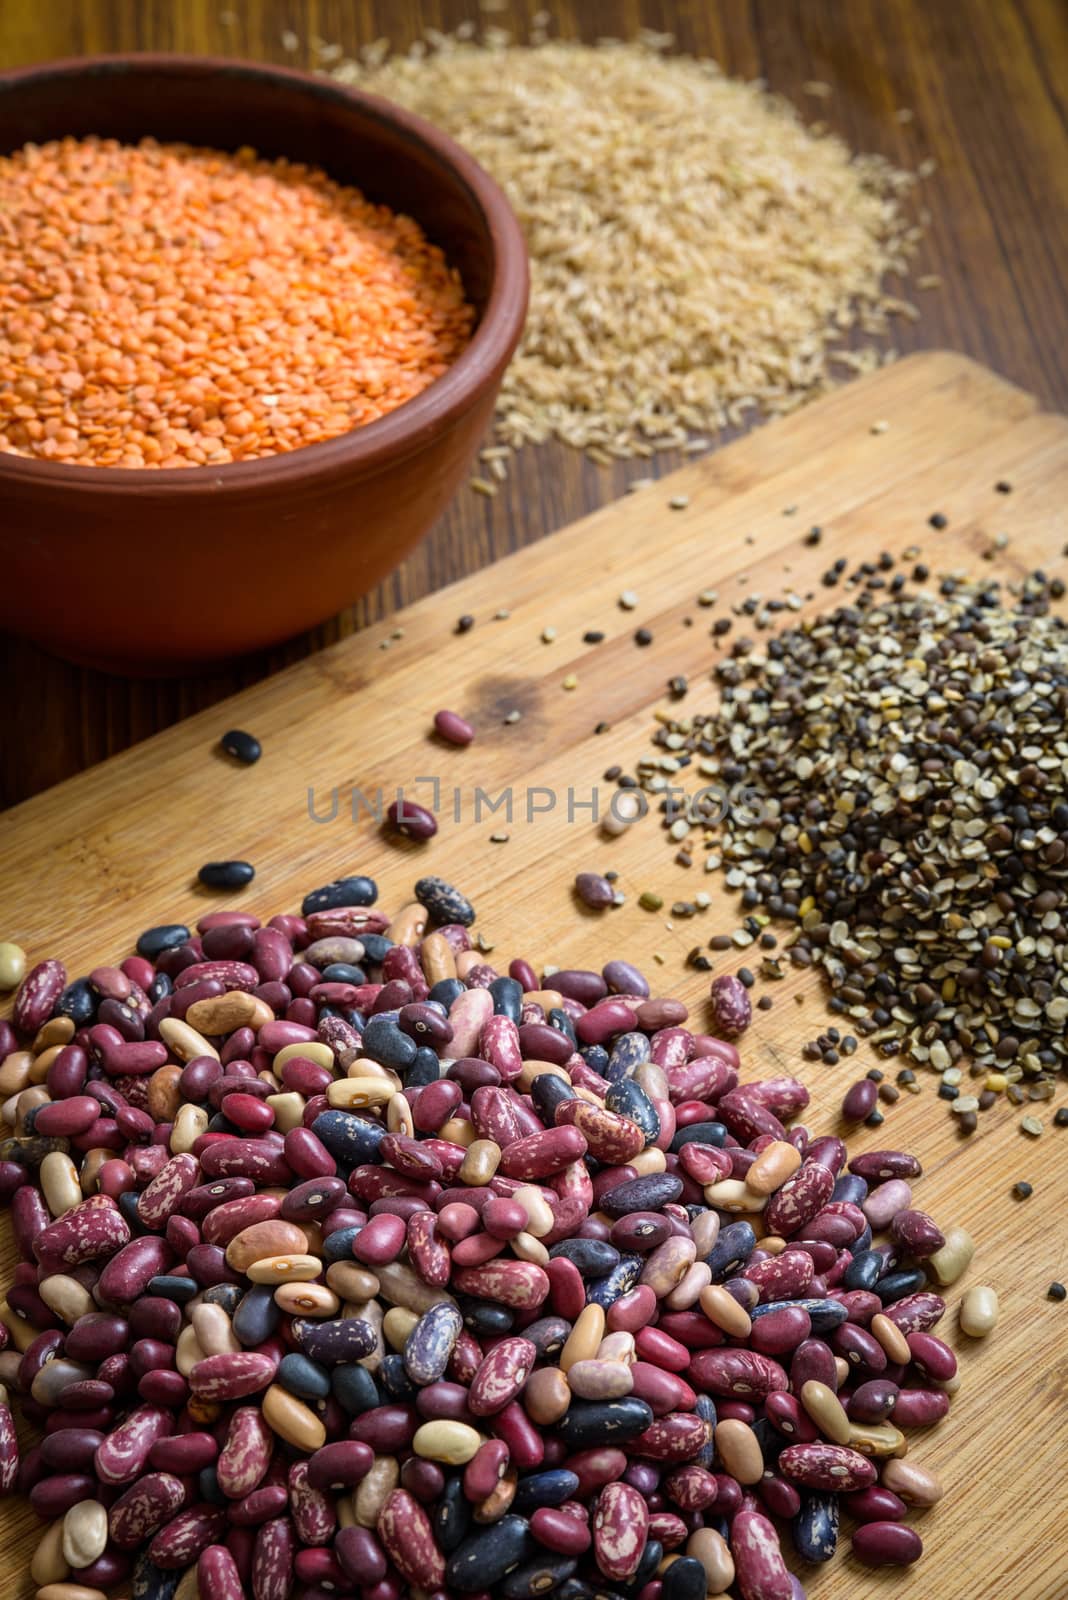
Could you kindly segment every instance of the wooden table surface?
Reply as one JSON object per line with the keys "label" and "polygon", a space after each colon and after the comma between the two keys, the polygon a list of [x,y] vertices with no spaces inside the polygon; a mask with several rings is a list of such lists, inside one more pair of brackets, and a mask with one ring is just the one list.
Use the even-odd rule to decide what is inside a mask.
{"label": "wooden table surface", "polygon": [[[894,338],[902,350],[947,346],[975,355],[1059,410],[1068,408],[1068,59],[1068,9],[1058,0],[621,0],[499,0],[482,12],[473,0],[149,0],[0,0],[0,69],[50,57],[131,49],[209,52],[300,64],[311,56],[284,49],[283,32],[340,43],[347,51],[383,34],[402,46],[430,26],[451,28],[470,16],[523,31],[531,14],[544,8],[562,34],[630,36],[640,24],[674,32],[685,51],[714,56],[731,75],[764,78],[813,120],[823,119],[856,149],[877,151],[908,167],[932,157],[938,168],[923,190],[932,218],[914,272],[942,276],[943,287],[918,293],[920,320],[899,325]],[[649,473],[645,462],[600,469],[558,445],[527,451],[494,503],[464,490],[418,553],[382,588],[305,637],[210,676],[178,682],[129,681],[70,667],[22,642],[0,636],[0,806],[26,797],[573,519],[621,494],[629,478]],[[812,98],[803,86],[816,79],[834,87],[830,98]],[[679,464],[663,456],[660,471]]]}

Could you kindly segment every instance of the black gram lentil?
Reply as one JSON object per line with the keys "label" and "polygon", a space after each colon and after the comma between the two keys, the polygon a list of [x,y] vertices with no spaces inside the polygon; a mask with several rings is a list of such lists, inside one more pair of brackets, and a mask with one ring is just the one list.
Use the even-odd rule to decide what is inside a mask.
{"label": "black gram lentil", "polygon": [[262,755],[262,747],[260,741],[248,732],[236,729],[225,732],[220,739],[221,748],[238,762],[249,765],[256,763]]}

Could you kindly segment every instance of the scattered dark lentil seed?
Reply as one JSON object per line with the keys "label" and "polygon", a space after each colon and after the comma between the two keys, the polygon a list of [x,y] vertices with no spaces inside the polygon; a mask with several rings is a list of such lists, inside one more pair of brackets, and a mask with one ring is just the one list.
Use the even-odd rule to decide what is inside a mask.
{"label": "scattered dark lentil seed", "polygon": [[760,997],[757,1002],[757,1009],[761,1011],[770,1011],[773,1006],[773,997],[766,994]]}
{"label": "scattered dark lentil seed", "polygon": [[969,1136],[977,1130],[978,1120],[975,1111],[969,1111],[959,1115],[956,1119],[958,1131],[962,1136]]}
{"label": "scattered dark lentil seed", "polygon": [[948,525],[948,519],[943,513],[937,512],[928,517],[928,522],[930,527],[938,531],[944,530]]}
{"label": "scattered dark lentil seed", "polygon": [[603,642],[606,636],[604,632],[599,630],[587,630],[582,636],[583,642],[589,645],[593,645]]}
{"label": "scattered dark lentil seed", "polygon": [[1012,486],[1008,481],[1000,480],[995,485],[996,492],[1006,495],[1012,492]]}
{"label": "scattered dark lentil seed", "polygon": [[668,680],[668,689],[673,699],[679,699],[685,696],[689,687],[687,678],[682,675],[677,675]]}
{"label": "scattered dark lentil seed", "polygon": [[744,987],[748,988],[752,988],[756,981],[753,973],[748,967],[741,967],[737,973],[737,977]]}
{"label": "scattered dark lentil seed", "polygon": [[462,634],[470,630],[475,624],[475,617],[469,614],[463,614],[458,619],[455,626],[455,633]]}
{"label": "scattered dark lentil seed", "polygon": [[814,525],[808,531],[805,536],[804,541],[805,545],[812,547],[819,545],[822,539],[823,529],[818,525]]}
{"label": "scattered dark lentil seed", "polygon": [[1054,1125],[1060,1127],[1068,1126],[1068,1106],[1062,1106],[1056,1112],[1053,1119]]}
{"label": "scattered dark lentil seed", "polygon": [[1014,1184],[1012,1192],[1014,1197],[1019,1200],[1024,1200],[1031,1197],[1033,1193],[1033,1187],[1028,1181],[1020,1180]]}
{"label": "scattered dark lentil seed", "polygon": [[241,764],[254,765],[262,756],[262,747],[260,741],[252,735],[242,730],[229,730],[222,736],[220,743],[223,750]]}
{"label": "scattered dark lentil seed", "polygon": [[1047,1298],[1057,1302],[1063,1302],[1068,1296],[1068,1290],[1065,1285],[1057,1281],[1050,1282],[1047,1292]]}
{"label": "scattered dark lentil seed", "polygon": [[610,725],[606,722],[599,722],[595,726],[593,731],[595,735],[601,735],[609,731]]}
{"label": "scattered dark lentil seed", "polygon": [[652,643],[653,637],[652,633],[648,628],[642,627],[637,629],[634,635],[634,642],[639,646],[647,646]]}

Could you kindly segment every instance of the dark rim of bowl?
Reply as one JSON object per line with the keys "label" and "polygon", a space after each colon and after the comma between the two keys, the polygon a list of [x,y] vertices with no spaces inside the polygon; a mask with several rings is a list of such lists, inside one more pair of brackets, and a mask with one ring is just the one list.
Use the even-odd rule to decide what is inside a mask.
{"label": "dark rim of bowl", "polygon": [[319,476],[356,466],[369,470],[407,456],[465,412],[517,343],[525,319],[529,284],[526,244],[518,221],[500,186],[463,147],[430,122],[386,99],[300,70],[231,58],[145,52],[64,59],[0,73],[0,95],[33,80],[131,71],[189,73],[266,78],[306,95],[356,104],[372,120],[398,127],[409,140],[427,147],[467,193],[484,217],[493,253],[490,293],[472,339],[448,370],[420,394],[379,419],[325,441],[246,461],[226,463],[214,468],[124,468],[69,465],[0,452],[0,476],[22,484],[116,493],[151,490],[186,493],[239,491]]}

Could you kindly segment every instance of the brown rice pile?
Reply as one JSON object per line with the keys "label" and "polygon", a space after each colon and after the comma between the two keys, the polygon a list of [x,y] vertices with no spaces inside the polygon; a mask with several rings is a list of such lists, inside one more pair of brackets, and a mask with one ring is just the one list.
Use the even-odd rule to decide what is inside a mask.
{"label": "brown rice pile", "polygon": [[438,34],[405,56],[390,56],[384,41],[366,48],[359,59],[330,64],[334,76],[399,101],[449,131],[503,184],[525,229],[531,253],[532,298],[525,336],[503,384],[496,419],[497,438],[511,448],[555,437],[602,460],[648,454],[744,421],[746,413],[783,414],[832,386],[846,371],[868,369],[891,356],[885,345],[891,315],[916,311],[884,290],[887,274],[904,275],[919,234],[901,203],[915,179],[875,156],[854,156],[839,138],[805,127],[793,107],[756,85],[727,79],[714,62],[666,53],[663,35],[630,43],[512,45],[497,32],[481,42]]}

